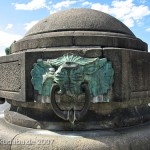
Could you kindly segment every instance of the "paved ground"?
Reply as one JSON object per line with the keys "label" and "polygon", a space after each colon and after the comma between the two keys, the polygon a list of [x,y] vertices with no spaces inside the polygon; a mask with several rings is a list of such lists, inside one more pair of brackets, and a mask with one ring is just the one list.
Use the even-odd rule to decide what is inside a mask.
{"label": "paved ground", "polygon": [[51,149],[58,150],[56,149],[63,150],[74,150],[72,149],[79,150],[133,150],[150,150],[150,124],[147,124],[130,128],[123,129],[117,130],[108,130],[82,131],[77,131],[79,132],[74,131],[58,132],[54,132],[46,130],[26,128],[13,125],[5,121],[3,115],[3,111],[10,106],[6,103],[2,105],[0,105],[0,150],[53,150]]}

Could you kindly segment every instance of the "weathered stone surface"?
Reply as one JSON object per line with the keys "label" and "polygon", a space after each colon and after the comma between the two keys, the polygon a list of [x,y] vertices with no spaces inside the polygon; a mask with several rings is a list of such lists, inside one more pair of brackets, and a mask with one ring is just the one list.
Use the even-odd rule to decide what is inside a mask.
{"label": "weathered stone surface", "polygon": [[[133,125],[148,121],[150,117],[145,114],[149,114],[150,110],[148,106],[150,102],[149,97],[149,75],[150,70],[141,65],[145,65],[148,67],[149,63],[149,59],[150,55],[146,52],[134,51],[127,49],[106,48],[102,49],[98,48],[70,48],[66,49],[54,48],[56,49],[40,50],[35,52],[31,50],[32,51],[23,52],[20,54],[14,54],[7,57],[2,57],[1,62],[11,62],[15,60],[19,61],[21,65],[21,87],[19,92],[8,92],[0,91],[0,96],[11,100],[9,102],[17,108],[11,110],[16,112],[16,111],[23,115],[27,115],[28,117],[33,119],[31,124],[30,119],[26,118],[22,116],[14,116],[13,113],[9,112],[6,115],[6,119],[10,122],[14,123],[16,122],[20,125],[24,124],[25,126],[28,120],[30,125],[35,128],[34,125],[39,121],[36,117],[40,118],[43,126],[42,128],[47,128],[47,123],[51,123],[49,124],[50,129],[60,129],[63,124],[63,129],[70,129],[74,128],[79,129],[96,129],[109,127],[113,128]],[[53,59],[59,57],[67,53],[73,53],[83,57],[87,57],[91,58],[96,57],[102,58],[104,57],[111,61],[113,68],[115,72],[114,77],[114,83],[112,87],[112,92],[110,96],[110,103],[92,103],[86,116],[74,127],[68,125],[68,122],[64,122],[55,115],[52,110],[50,104],[45,104],[47,105],[45,108],[44,104],[34,104],[34,91],[33,87],[31,83],[31,70],[33,69],[33,65],[39,58],[46,59]],[[60,104],[61,108],[66,109],[67,104],[63,103],[64,104]],[[25,121],[18,122],[16,117],[20,117]],[[137,86],[134,80],[140,85],[137,88]],[[16,99],[19,103],[15,102]],[[29,102],[27,103],[21,103],[22,102]],[[136,67],[134,66],[138,66],[141,68]],[[133,78],[136,76],[136,79]],[[35,110],[31,108],[37,109]]]}
{"label": "weathered stone surface", "polygon": [[25,85],[24,81],[25,75],[24,70],[25,72],[24,61],[25,61],[24,57],[21,53],[19,54],[18,54],[6,56],[1,57],[0,62],[1,66],[1,70],[0,75],[1,76],[0,83],[0,97],[10,99],[21,99],[25,97],[24,94]]}
{"label": "weathered stone surface", "polygon": [[[95,104],[91,103],[91,105],[86,115],[81,119],[73,124],[71,124],[67,121],[64,120],[60,118],[54,113],[50,104],[44,103],[46,104],[36,103],[22,104],[22,103],[15,105],[15,103],[12,103],[11,108],[10,110],[6,110],[5,113],[5,118],[8,122],[21,126],[34,128],[36,129],[39,125],[41,129],[56,130],[83,130],[104,129],[117,128],[133,126],[147,122],[150,120],[150,107],[148,106],[149,100],[140,100],[138,101],[115,102],[107,103],[97,103]],[[68,110],[64,106],[63,110]],[[62,103],[64,104],[63,106],[67,104]]]}
{"label": "weathered stone surface", "polygon": [[44,32],[57,31],[69,31],[84,30],[103,31],[108,31],[130,35],[134,37],[134,34],[121,22],[115,18],[109,15],[99,11],[89,9],[85,9],[79,8],[81,9],[72,9],[55,13],[46,18],[42,20],[36,25],[31,29],[30,29],[26,35],[27,36],[31,35],[32,34],[36,34]]}
{"label": "weathered stone surface", "polygon": [[[134,35],[126,26],[116,19],[101,12],[87,9],[74,9],[57,13],[43,20],[36,25],[26,34],[24,38],[12,45],[12,55],[5,57],[1,57],[0,62],[0,69],[5,72],[0,75],[1,79],[0,86],[0,97],[6,98],[11,105],[10,111],[5,111],[5,119],[10,122],[18,125],[22,125],[35,128],[39,126],[44,129],[63,130],[84,130],[95,129],[112,128],[127,127],[150,121],[149,113],[150,115],[150,91],[149,87],[150,81],[149,72],[150,74],[149,65],[149,59],[150,55],[147,51],[147,44],[134,36]],[[70,124],[66,121],[56,116],[51,106],[50,101],[46,101],[42,96],[37,95],[37,91],[33,89],[31,82],[31,72],[33,65],[39,58],[44,59],[55,59],[67,53],[73,53],[83,57],[94,58],[92,57],[106,58],[112,62],[114,71],[115,72],[114,83],[109,94],[109,103],[96,102],[91,100],[91,105],[87,113],[80,121],[73,124]],[[67,108],[67,112],[73,106],[75,107],[74,101],[70,103],[68,108],[65,101],[61,101],[59,105],[62,110]],[[74,112],[79,110],[79,109],[82,104],[79,105]],[[9,76],[8,80],[6,80],[5,76]],[[10,77],[14,74],[12,81]],[[41,100],[35,99],[39,96]],[[104,99],[103,98],[100,94],[100,99]],[[8,70],[11,73],[8,75]],[[11,84],[13,79],[14,83]],[[50,103],[42,104],[46,102]]]}
{"label": "weathered stone surface", "polygon": [[[128,51],[130,50],[119,49],[111,48],[113,49],[105,48],[104,47],[103,56],[104,57],[105,57],[110,61],[112,62],[113,67],[115,71],[114,78],[114,82],[112,90],[112,99],[110,100],[115,101],[122,101],[128,97],[125,97],[124,99],[122,88],[125,84],[128,84],[128,81],[127,80],[123,80],[123,74],[126,78],[128,74],[124,75],[125,74],[127,70],[127,66],[123,66],[124,63],[125,65],[127,61],[126,61],[127,59],[125,58],[125,54],[130,52]],[[125,92],[129,92],[127,91],[129,90],[125,91]]]}
{"label": "weathered stone surface", "polygon": [[63,36],[61,32],[49,33],[44,33],[30,36],[25,37],[21,40],[12,45],[12,51],[15,52],[21,51],[25,51],[29,49],[33,49],[35,50],[39,48],[43,48],[60,47],[66,47],[75,46],[79,47],[80,46],[85,47],[89,46],[110,47],[134,49],[142,51],[146,51],[149,49],[148,48],[147,44],[137,38],[130,38],[121,34],[117,33],[117,35],[116,35],[105,33],[106,34],[102,33],[103,34],[99,33],[95,32],[95,36],[91,30],[92,34],[91,36],[90,31],[80,31],[69,32],[69,36],[67,31],[66,30],[63,34]]}
{"label": "weathered stone surface", "polygon": [[[45,149],[43,150],[60,149],[64,149],[62,150],[69,149],[85,150],[89,149],[98,150],[100,149],[105,150],[121,150],[119,149],[128,150],[149,150],[150,148],[150,125],[148,124],[143,125],[130,128],[114,130],[110,130],[80,131],[50,132],[52,131],[37,129],[33,129],[25,128],[13,125],[8,123],[3,120],[3,118],[0,118],[0,149],[10,150],[30,150],[28,149],[34,150],[38,150]],[[5,144],[2,143],[5,142]]]}
{"label": "weathered stone surface", "polygon": [[10,150],[11,148],[11,143],[15,137],[16,136],[20,133],[27,131],[29,130],[26,128],[14,126],[15,127],[11,128],[11,125],[4,120],[4,110],[10,107],[11,106],[7,103],[3,103],[5,104],[0,105],[0,149],[3,150]]}
{"label": "weathered stone surface", "polygon": [[134,52],[130,52],[130,64],[128,68],[130,69],[129,76],[129,83],[131,94],[130,93],[131,98],[140,98],[140,99],[144,97],[150,97],[150,60],[150,53],[143,53],[139,52],[139,53],[132,51]]}
{"label": "weathered stone surface", "polygon": [[0,90],[15,92],[18,92],[20,88],[21,84],[20,82],[21,78],[20,76],[21,74],[21,70],[20,66],[21,68],[19,61],[15,61],[13,62],[9,63],[11,62],[1,63],[0,65],[0,69],[2,73],[0,75]]}
{"label": "weathered stone surface", "polygon": [[12,45],[12,52],[25,51],[31,49],[37,50],[35,49],[40,48],[63,47],[80,46],[89,46],[110,47],[134,49],[142,51],[147,51],[148,47],[146,43],[139,39],[135,37],[131,30],[121,22],[115,18],[109,15],[99,11],[88,9],[73,9],[69,10],[63,11],[55,13],[37,23],[25,36],[24,38],[17,42]]}
{"label": "weathered stone surface", "polygon": [[115,81],[112,90],[113,90],[112,95],[112,101],[129,101],[137,99],[145,99],[150,98],[150,86],[149,88],[150,82],[150,75],[149,77],[150,71],[149,67],[150,65],[149,61],[150,57],[150,53],[137,51],[134,51],[126,49],[104,48],[103,51],[103,56],[107,58],[108,60],[112,62],[115,72],[114,79]]}
{"label": "weathered stone surface", "polygon": [[[0,60],[0,66],[3,73],[0,74],[1,78],[0,81],[0,97],[24,102],[25,101],[34,101],[34,91],[33,86],[31,82],[31,71],[33,68],[33,64],[37,62],[37,59],[53,59],[63,55],[67,53],[72,53],[76,54],[80,56],[92,58],[95,57],[102,57],[102,50],[99,48],[79,48],[77,49],[74,48],[70,49],[54,49],[50,51],[45,50],[33,52],[34,51],[25,52],[18,54],[13,54],[9,56],[3,57]],[[11,63],[14,62],[16,63]]]}
{"label": "weathered stone surface", "polygon": [[[57,58],[67,53],[73,53],[83,57],[87,57],[91,58],[96,57],[100,57],[100,58],[104,57],[113,63],[113,67],[115,72],[115,78],[112,90],[113,90],[111,97],[111,101],[129,101],[130,99],[134,99],[140,96],[142,99],[150,97],[150,91],[149,86],[150,82],[149,75],[150,72],[149,67],[149,60],[150,54],[146,52],[132,51],[127,49],[105,48],[103,50],[99,48],[89,48],[67,49],[58,49],[54,48],[56,49],[51,50],[50,48],[51,52],[46,50],[40,51],[35,52],[31,51],[19,54],[14,54],[9,56],[4,59],[4,57],[0,60],[1,64],[6,71],[8,78],[7,80],[3,80],[6,76],[0,79],[4,81],[0,83],[0,86],[4,88],[0,90],[0,96],[5,98],[18,100],[25,101],[34,101],[34,94],[33,87],[31,83],[31,72],[33,65],[39,58],[46,59],[52,59]],[[18,89],[15,93],[9,92],[10,87],[15,91],[14,89]],[[14,66],[12,62],[16,61],[15,65],[15,69],[10,69],[11,65]],[[16,70],[18,65],[20,69],[18,74]],[[4,94],[8,92],[10,94]],[[10,61],[10,65],[8,65]],[[11,79],[12,73],[13,75]],[[13,82],[13,84],[9,84]]]}

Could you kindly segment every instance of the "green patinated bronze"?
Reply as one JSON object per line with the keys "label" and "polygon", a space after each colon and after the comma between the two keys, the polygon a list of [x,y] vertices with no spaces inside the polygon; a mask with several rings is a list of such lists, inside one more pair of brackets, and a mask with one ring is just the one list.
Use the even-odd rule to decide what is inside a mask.
{"label": "green patinated bronze", "polygon": [[106,95],[109,91],[112,85],[113,81],[114,70],[113,70],[111,62],[108,62],[106,58],[98,59],[100,58],[85,58],[71,54],[68,54],[63,56],[56,59],[49,60],[45,60],[39,59],[34,65],[34,67],[31,72],[32,78],[32,80],[31,80],[35,90],[38,91],[39,95],[48,96],[50,95],[51,88],[53,83],[55,83],[59,85],[60,89],[60,94],[74,95],[81,94],[82,92],[81,86],[83,83],[87,83],[90,91],[91,96],[94,97],[101,95]]}

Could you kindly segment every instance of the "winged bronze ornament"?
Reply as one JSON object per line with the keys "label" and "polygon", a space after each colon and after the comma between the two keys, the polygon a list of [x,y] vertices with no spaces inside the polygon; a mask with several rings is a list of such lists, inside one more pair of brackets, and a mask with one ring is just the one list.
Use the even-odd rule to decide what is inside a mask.
{"label": "winged bronze ornament", "polygon": [[[39,59],[34,65],[34,67],[31,72],[32,78],[31,82],[32,82],[35,91],[37,91],[39,95],[48,96],[51,98],[51,104],[54,111],[58,116],[66,120],[71,120],[69,121],[73,122],[84,116],[89,107],[91,99],[91,97],[96,97],[100,95],[107,95],[112,87],[114,71],[111,62],[108,62],[106,58],[86,58],[74,55],[75,54],[67,54],[63,56],[56,59],[51,59],[45,60]],[[74,97],[84,92],[85,94],[86,99],[85,100],[85,104],[83,108],[80,112],[75,112],[75,111],[71,109],[70,111],[61,111],[58,106],[55,99],[55,95],[54,97],[56,90],[61,95],[68,95]],[[104,99],[103,101],[108,101],[108,99]]]}

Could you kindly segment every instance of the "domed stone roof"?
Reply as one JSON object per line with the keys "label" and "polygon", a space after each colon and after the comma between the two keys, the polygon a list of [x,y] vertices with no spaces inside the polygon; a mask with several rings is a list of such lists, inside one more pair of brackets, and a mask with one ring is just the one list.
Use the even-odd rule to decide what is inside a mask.
{"label": "domed stone roof", "polygon": [[115,18],[105,13],[98,11],[90,9],[85,9],[79,8],[77,9],[73,9],[62,11],[55,13],[44,19],[40,21],[30,29],[27,33],[24,38],[12,45],[12,52],[24,51],[29,50],[34,50],[38,49],[39,50],[44,48],[48,50],[48,48],[59,47],[68,47],[75,46],[79,47],[96,46],[103,48],[104,47],[109,47],[124,48],[145,51],[147,51],[147,44],[141,40],[135,37],[131,30],[121,22]]}
{"label": "domed stone roof", "polygon": [[134,35],[130,30],[129,28],[128,28],[121,22],[115,18],[105,13],[98,11],[90,9],[85,9],[79,8],[81,9],[75,9],[67,10],[55,13],[46,18],[42,20],[38,23],[31,29],[29,31],[26,35],[37,34],[42,33],[61,31],[100,31],[118,33],[126,34],[131,36],[135,36]]}

